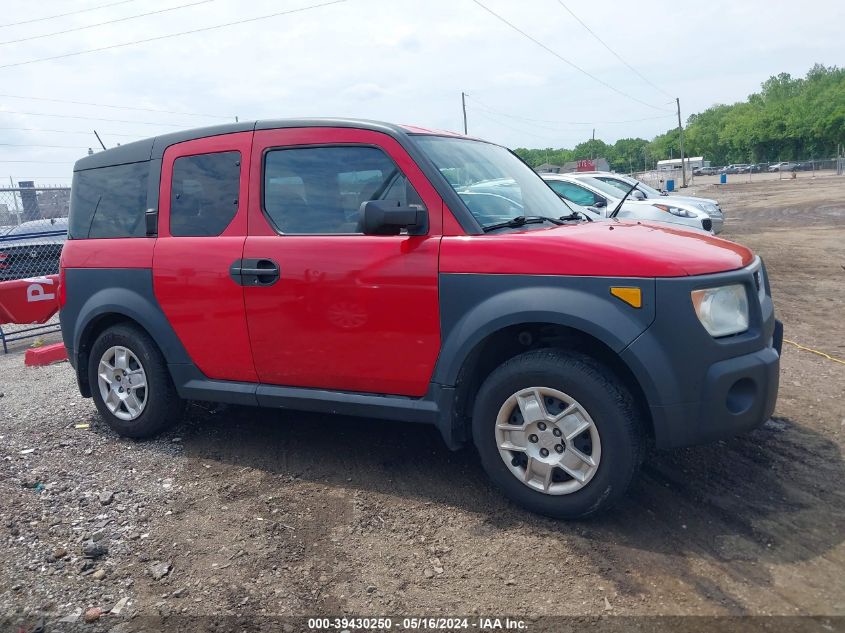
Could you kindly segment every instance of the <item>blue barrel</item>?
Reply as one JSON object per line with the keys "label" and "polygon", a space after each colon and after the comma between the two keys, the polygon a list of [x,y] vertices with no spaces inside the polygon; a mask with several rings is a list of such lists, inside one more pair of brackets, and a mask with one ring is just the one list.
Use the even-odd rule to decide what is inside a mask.
{"label": "blue barrel", "polygon": [[666,184],[666,190],[670,192],[674,191],[674,179],[667,179]]}
{"label": "blue barrel", "polygon": [[721,174],[720,175],[720,184],[726,184],[727,180],[727,174],[723,173]]}

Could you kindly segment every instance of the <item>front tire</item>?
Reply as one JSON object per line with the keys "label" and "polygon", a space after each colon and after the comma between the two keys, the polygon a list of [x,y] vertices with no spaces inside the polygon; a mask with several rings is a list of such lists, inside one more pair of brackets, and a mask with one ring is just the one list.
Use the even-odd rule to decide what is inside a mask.
{"label": "front tire", "polygon": [[180,419],[183,407],[171,379],[165,360],[155,343],[147,333],[135,325],[120,324],[103,331],[96,340],[89,355],[88,374],[89,382],[96,407],[109,426],[121,436],[135,438],[147,438],[157,434]]}
{"label": "front tire", "polygon": [[584,518],[606,509],[623,496],[639,467],[643,445],[642,426],[632,396],[611,370],[589,356],[560,350],[544,349],[526,352],[509,360],[492,372],[482,385],[476,397],[472,421],[474,441],[486,473],[510,499],[533,512],[560,519]]}

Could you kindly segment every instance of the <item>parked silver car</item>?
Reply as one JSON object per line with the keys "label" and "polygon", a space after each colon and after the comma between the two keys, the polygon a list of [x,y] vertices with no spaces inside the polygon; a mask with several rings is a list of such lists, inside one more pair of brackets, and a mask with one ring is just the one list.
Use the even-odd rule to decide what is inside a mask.
{"label": "parked silver car", "polygon": [[716,200],[698,197],[670,194],[658,190],[630,176],[606,172],[581,172],[582,175],[592,177],[617,187],[624,194],[636,183],[638,188],[631,193],[632,197],[641,200],[665,199],[669,197],[672,201],[696,206],[707,213],[712,221],[712,230],[715,235],[722,231],[724,223],[724,215],[720,205]]}
{"label": "parked silver car", "polygon": [[786,172],[795,171],[798,167],[797,163],[787,161],[783,161],[770,165],[768,169],[769,172]]}
{"label": "parked silver car", "polygon": [[[624,195],[618,188],[588,175],[543,173],[542,177],[550,187],[565,199],[585,207],[596,209],[605,217],[611,214]],[[668,198],[665,203],[654,200],[642,200],[629,198],[623,204],[617,216],[622,219],[632,219],[665,224],[712,233],[712,221],[707,213],[698,208],[679,204]]]}

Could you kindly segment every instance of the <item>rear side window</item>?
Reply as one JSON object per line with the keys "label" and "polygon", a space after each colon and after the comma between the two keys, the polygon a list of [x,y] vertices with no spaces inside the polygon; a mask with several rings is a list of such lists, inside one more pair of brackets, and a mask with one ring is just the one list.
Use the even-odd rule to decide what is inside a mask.
{"label": "rear side window", "polygon": [[230,223],[237,212],[239,191],[241,154],[236,151],[230,151],[182,157],[178,158],[174,161],[171,194],[170,221],[170,232],[172,236],[213,236],[220,235]]}
{"label": "rear side window", "polygon": [[142,162],[74,172],[69,217],[69,235],[70,239],[143,237],[146,233],[145,214],[149,169],[149,162]]}

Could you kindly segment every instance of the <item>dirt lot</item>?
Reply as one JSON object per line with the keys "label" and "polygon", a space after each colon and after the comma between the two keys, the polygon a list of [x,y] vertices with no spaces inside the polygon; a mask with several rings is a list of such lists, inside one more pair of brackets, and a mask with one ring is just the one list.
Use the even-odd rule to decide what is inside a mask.
{"label": "dirt lot", "polygon": [[[472,451],[449,453],[433,429],[314,415],[191,406],[186,422],[154,442],[120,440],[98,419],[91,401],[79,397],[68,365],[23,370],[21,350],[0,360],[0,614],[24,624],[78,614],[91,607],[113,610],[88,629],[139,631],[146,616],[227,614],[237,616],[240,630],[266,614],[537,615],[552,614],[845,615],[845,465],[841,456],[845,434],[845,366],[786,344],[776,418],[749,435],[709,446],[649,455],[629,498],[610,514],[588,522],[561,523],[529,515],[506,503],[487,483]],[[727,214],[726,236],[749,245],[765,258],[786,338],[845,359],[845,177],[695,187],[690,193],[719,198]],[[81,549],[89,538],[109,551],[93,560],[83,558]]]}

